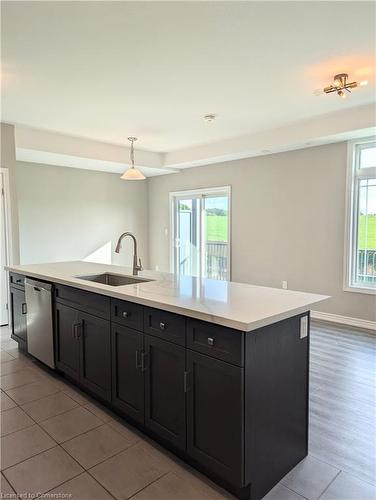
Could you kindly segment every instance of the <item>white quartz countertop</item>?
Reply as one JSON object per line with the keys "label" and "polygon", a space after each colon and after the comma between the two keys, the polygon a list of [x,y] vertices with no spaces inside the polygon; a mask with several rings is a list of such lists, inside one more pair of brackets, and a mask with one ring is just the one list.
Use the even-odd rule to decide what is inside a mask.
{"label": "white quartz countertop", "polygon": [[154,281],[122,286],[111,286],[81,279],[77,276],[85,276],[109,272],[115,274],[132,275],[131,268],[81,261],[65,262],[12,266],[5,269],[38,279],[49,281],[116,298],[125,300],[203,320],[243,331],[250,331],[276,322],[309,310],[313,304],[329,298],[329,296],[239,283],[197,278],[189,276],[179,276],[151,271],[141,271],[139,277],[152,279]]}

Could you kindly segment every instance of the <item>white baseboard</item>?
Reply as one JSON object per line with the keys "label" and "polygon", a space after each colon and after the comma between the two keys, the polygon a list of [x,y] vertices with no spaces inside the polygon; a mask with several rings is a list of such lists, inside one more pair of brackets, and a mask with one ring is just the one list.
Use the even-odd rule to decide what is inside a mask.
{"label": "white baseboard", "polygon": [[339,315],[330,313],[325,313],[317,311],[311,311],[311,318],[331,322],[362,328],[374,331],[376,332],[376,322],[367,320]]}

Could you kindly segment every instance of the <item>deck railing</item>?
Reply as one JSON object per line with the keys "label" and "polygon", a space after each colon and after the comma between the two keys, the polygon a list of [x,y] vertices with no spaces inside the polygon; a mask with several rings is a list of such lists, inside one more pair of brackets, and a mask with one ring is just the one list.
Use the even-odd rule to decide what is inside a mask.
{"label": "deck railing", "polygon": [[[228,279],[228,243],[224,242],[212,241],[206,243],[206,277],[213,279],[224,280]],[[191,267],[190,256],[187,256],[180,264],[180,274],[190,274]]]}
{"label": "deck railing", "polygon": [[215,279],[224,280],[228,279],[228,243],[224,242],[216,242],[212,241],[206,243],[206,274],[208,278]]}
{"label": "deck railing", "polygon": [[364,283],[376,283],[376,250],[358,250],[358,263],[357,276],[359,280]]}

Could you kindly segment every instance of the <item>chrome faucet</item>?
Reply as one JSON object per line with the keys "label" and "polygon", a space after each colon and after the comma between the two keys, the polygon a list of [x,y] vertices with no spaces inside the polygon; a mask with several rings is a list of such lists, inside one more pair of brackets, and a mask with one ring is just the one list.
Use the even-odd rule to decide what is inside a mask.
{"label": "chrome faucet", "polygon": [[133,266],[133,275],[138,275],[138,271],[142,271],[142,266],[141,259],[137,259],[137,241],[134,235],[130,232],[124,232],[119,238],[116,247],[115,252],[119,254],[121,247],[121,243],[124,237],[128,236],[132,238],[134,245]]}

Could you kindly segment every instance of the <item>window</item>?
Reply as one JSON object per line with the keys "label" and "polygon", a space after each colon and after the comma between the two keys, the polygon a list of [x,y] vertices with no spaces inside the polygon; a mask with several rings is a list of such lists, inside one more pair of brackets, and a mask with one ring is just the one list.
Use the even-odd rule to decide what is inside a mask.
{"label": "window", "polygon": [[348,188],[347,206],[348,210],[347,225],[347,234],[346,277],[345,289],[353,291],[376,293],[376,139],[365,139],[349,143]]}
{"label": "window", "polygon": [[171,221],[171,272],[182,275],[190,275],[222,280],[230,280],[230,187],[222,187],[199,190],[170,193]]}

